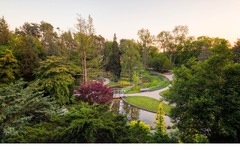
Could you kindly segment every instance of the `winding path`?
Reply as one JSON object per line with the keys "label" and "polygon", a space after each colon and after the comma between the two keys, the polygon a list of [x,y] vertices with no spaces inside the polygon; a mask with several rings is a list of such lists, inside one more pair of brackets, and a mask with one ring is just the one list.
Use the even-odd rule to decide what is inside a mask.
{"label": "winding path", "polygon": [[[169,86],[162,89],[150,92],[144,92],[132,94],[126,94],[126,96],[144,96],[153,98],[157,100],[160,100],[162,97],[159,93],[168,89],[170,85]],[[171,118],[170,117],[165,115],[164,118],[166,125],[167,126],[171,126],[174,124],[171,122]],[[164,74],[164,75],[168,80],[172,81],[173,77],[173,74]],[[110,81],[109,79],[105,78],[104,77],[105,82],[104,80],[104,85],[108,84]],[[169,103],[166,101],[162,101],[167,104]],[[172,106],[175,106],[175,104],[172,104]]]}
{"label": "winding path", "polygon": [[110,83],[110,80],[108,78],[104,78],[103,86],[104,85],[106,85]]}
{"label": "winding path", "polygon": [[[167,87],[163,88],[159,90],[149,92],[145,92],[130,94],[126,94],[126,96],[144,96],[156,99],[156,100],[160,100],[162,97],[159,93],[164,91],[168,89],[170,85]],[[171,82],[173,78],[173,74],[165,74],[163,75],[167,78],[168,78]],[[163,101],[164,103],[169,104],[167,101]],[[172,106],[175,106],[173,103]]]}

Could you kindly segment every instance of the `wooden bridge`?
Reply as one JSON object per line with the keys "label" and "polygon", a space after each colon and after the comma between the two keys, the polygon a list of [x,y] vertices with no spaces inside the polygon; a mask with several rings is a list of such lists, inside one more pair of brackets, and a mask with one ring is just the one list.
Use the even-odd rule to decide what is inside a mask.
{"label": "wooden bridge", "polygon": [[118,89],[119,88],[114,88],[113,91],[113,99],[121,99],[125,97],[126,97],[125,93],[123,90],[122,92],[120,88]]}

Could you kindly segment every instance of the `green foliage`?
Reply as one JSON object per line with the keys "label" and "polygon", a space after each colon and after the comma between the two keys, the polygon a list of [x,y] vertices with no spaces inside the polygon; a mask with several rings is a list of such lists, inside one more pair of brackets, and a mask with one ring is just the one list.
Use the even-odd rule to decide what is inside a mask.
{"label": "green foliage", "polygon": [[132,120],[129,125],[130,126],[129,130],[130,134],[130,139],[131,143],[144,143],[148,142],[151,138],[150,129],[150,125],[147,124],[141,121]]}
{"label": "green foliage", "polygon": [[3,16],[1,19],[0,17],[0,46],[4,45],[8,45],[9,41],[11,38],[11,31],[10,33],[8,25],[5,19],[4,18]]}
{"label": "green foliage", "polygon": [[138,84],[140,80],[139,76],[138,76],[136,71],[134,71],[133,76],[133,82],[135,85],[139,85]]}
{"label": "green foliage", "polygon": [[164,118],[165,113],[163,109],[163,104],[161,101],[159,104],[158,110],[156,115],[156,119],[157,123],[156,130],[157,133],[162,135],[166,133],[166,130]]}
{"label": "green foliage", "polygon": [[6,142],[7,139],[12,137],[18,135],[21,128],[26,125],[33,125],[50,119],[54,113],[58,110],[58,106],[48,97],[44,97],[42,92],[34,90],[37,88],[34,84],[28,85],[27,83],[20,80],[14,84],[0,89],[0,113],[1,111],[0,120],[0,138],[1,142]]}
{"label": "green foliage", "polygon": [[18,135],[10,140],[15,142],[32,143],[50,143],[48,142],[55,143],[110,143],[129,142],[128,133],[128,128],[127,123],[123,115],[116,115],[112,112],[107,109],[109,109],[107,105],[97,106],[90,106],[84,103],[80,103],[67,108],[67,112],[61,115],[55,116],[49,122],[45,122],[32,126],[28,126],[24,127]]}
{"label": "green foliage", "polygon": [[0,81],[0,88],[4,86],[6,86],[11,83],[17,78],[19,71],[19,67],[17,61],[13,55],[11,50],[0,50]]}
{"label": "green foliage", "polygon": [[120,57],[120,52],[117,41],[116,40],[116,36],[114,33],[114,39],[112,45],[112,55],[109,57],[112,59],[109,59],[108,66],[109,71],[117,78],[115,79],[119,79],[121,74],[121,70]]}
{"label": "green foliage", "polygon": [[174,71],[175,79],[174,77],[173,85],[170,89],[169,94],[165,94],[166,98],[176,103],[176,107],[172,109],[171,116],[176,122],[180,132],[181,141],[186,142],[207,141],[205,137],[211,142],[239,142],[239,121],[238,117],[240,113],[239,108],[240,107],[239,100],[239,84],[240,82],[238,76],[240,75],[239,64],[234,64],[232,61],[232,56],[231,52],[228,48],[228,44],[226,40],[216,39],[215,42],[215,46],[211,48],[213,55],[203,62],[197,62],[196,59],[192,59],[184,66],[182,66]]}
{"label": "green foliage", "polygon": [[234,56],[234,62],[239,63],[240,63],[240,39],[238,39],[233,48],[232,48]]}
{"label": "green foliage", "polygon": [[37,78],[37,83],[41,86],[39,87],[43,90],[60,104],[65,104],[70,102],[70,97],[71,97],[73,93],[72,94],[73,89],[70,88],[72,88],[74,84],[74,80],[73,75],[75,75],[75,73],[79,71],[78,67],[68,62],[65,62],[64,58],[60,57],[53,56],[49,56],[45,61],[40,62],[40,67],[36,70],[35,74]]}
{"label": "green foliage", "polygon": [[122,39],[120,42],[120,46],[119,46],[121,50],[122,55],[121,58],[122,73],[124,76],[124,74],[128,75],[130,81],[134,80],[133,79],[133,76],[134,72],[139,73],[142,67],[140,53],[139,55],[140,48],[138,44],[135,41],[131,40]]}
{"label": "green foliage", "polygon": [[34,79],[33,70],[39,67],[40,56],[42,56],[43,55],[42,46],[40,42],[37,38],[33,36],[21,35],[15,35],[11,42],[11,45],[13,53],[16,58],[17,59],[20,66],[20,70],[21,76],[22,77],[27,81],[30,81]]}
{"label": "green foliage", "polygon": [[152,57],[149,58],[149,62],[148,65],[149,67],[155,69],[153,70],[164,72],[170,70],[172,67],[172,63],[164,53],[157,53],[157,54],[152,56]]}

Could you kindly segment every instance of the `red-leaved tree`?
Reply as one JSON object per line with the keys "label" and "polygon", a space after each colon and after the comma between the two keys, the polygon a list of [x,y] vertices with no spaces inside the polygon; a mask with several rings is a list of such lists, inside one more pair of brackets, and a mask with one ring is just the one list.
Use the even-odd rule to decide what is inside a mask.
{"label": "red-leaved tree", "polygon": [[79,88],[75,90],[75,94],[76,99],[81,101],[88,102],[89,105],[98,104],[104,104],[108,102],[112,99],[112,89],[105,85],[104,86],[102,82],[94,81],[89,81],[83,85]]}

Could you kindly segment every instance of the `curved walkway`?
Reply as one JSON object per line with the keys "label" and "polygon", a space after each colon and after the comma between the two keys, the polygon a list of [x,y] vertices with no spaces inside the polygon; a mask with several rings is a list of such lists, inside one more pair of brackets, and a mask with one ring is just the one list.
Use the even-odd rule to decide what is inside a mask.
{"label": "curved walkway", "polygon": [[[170,85],[169,86],[159,90],[149,92],[145,92],[130,94],[126,94],[126,96],[144,96],[149,97],[159,100],[163,97],[159,94],[159,93],[164,91],[168,89]],[[173,74],[167,74],[165,75],[164,73],[164,76],[170,80],[171,82],[173,78]],[[166,101],[163,101],[163,103],[170,104]],[[175,106],[173,103],[172,106]]]}
{"label": "curved walkway", "polygon": [[110,80],[107,78],[103,78],[104,80],[103,85],[106,85],[110,83]]}

